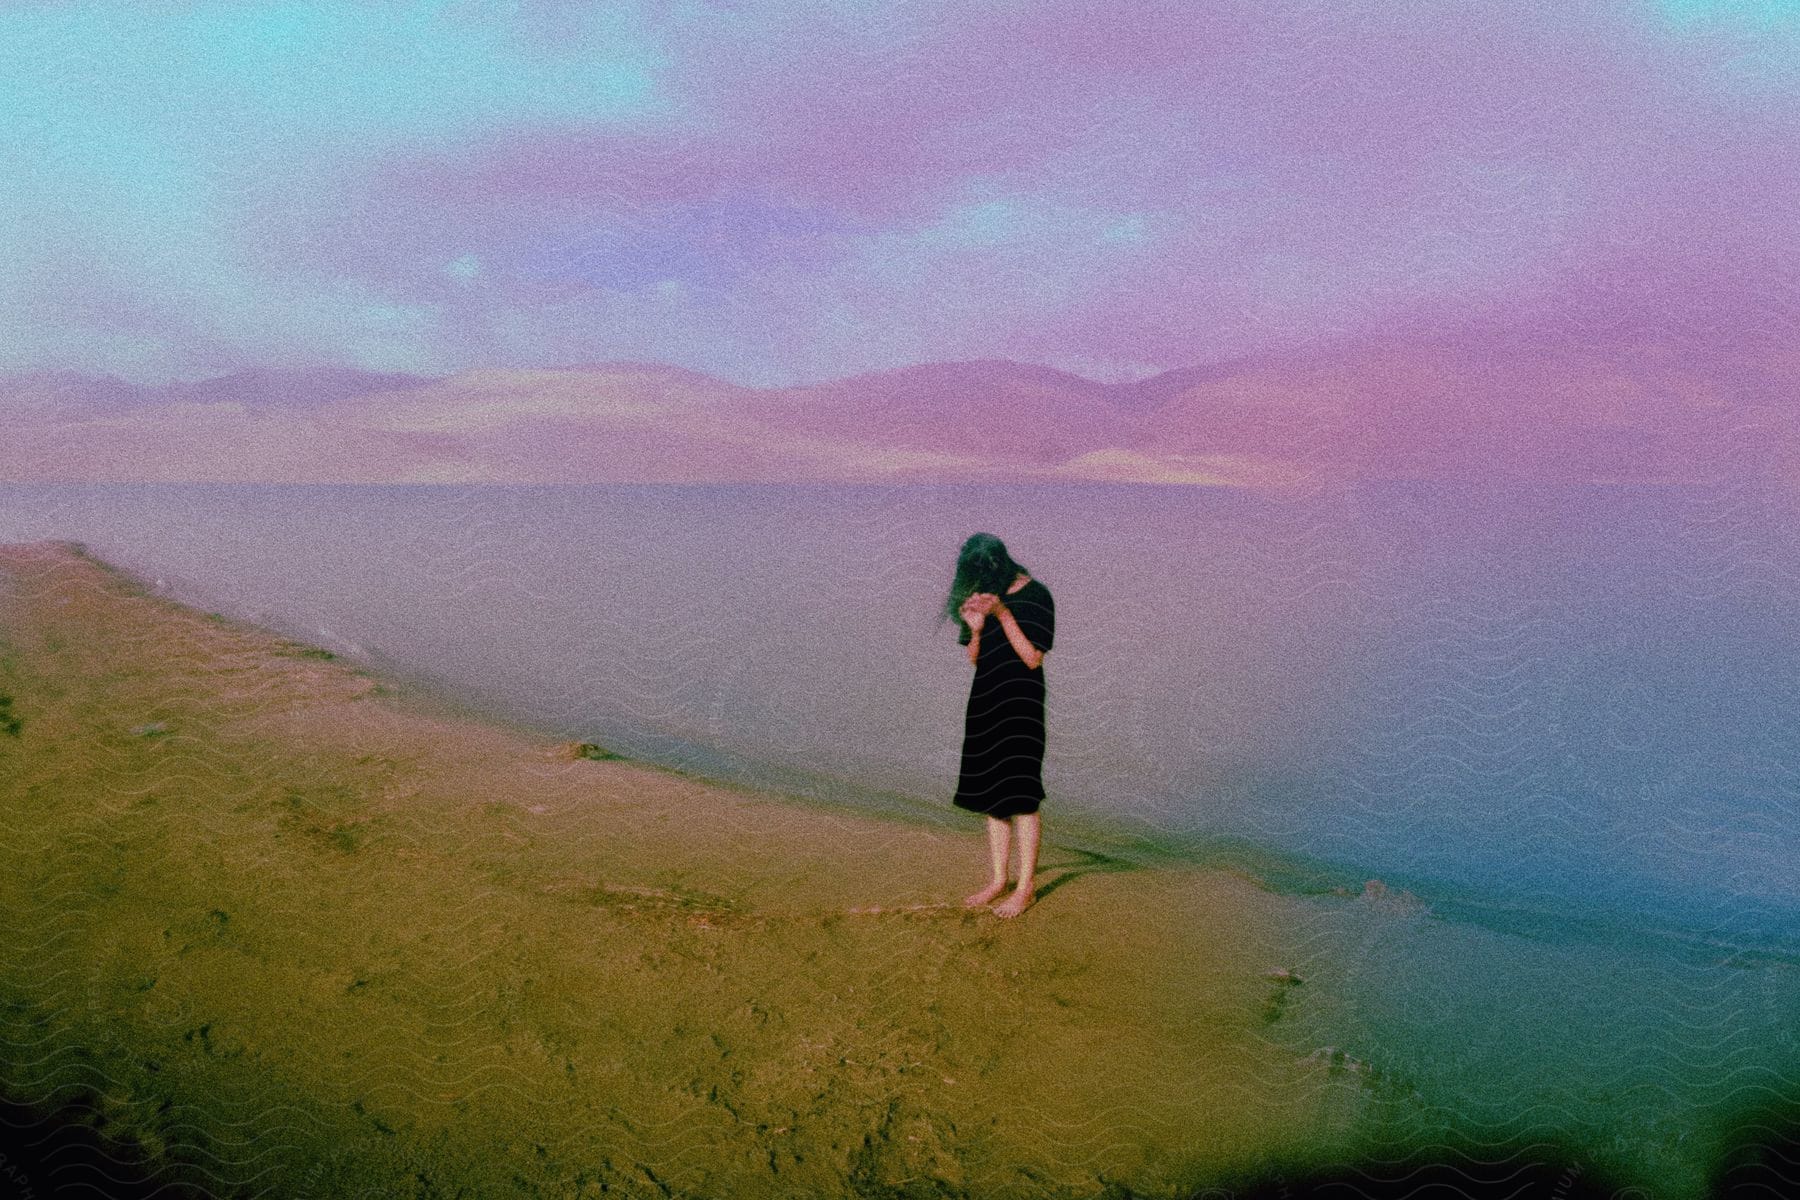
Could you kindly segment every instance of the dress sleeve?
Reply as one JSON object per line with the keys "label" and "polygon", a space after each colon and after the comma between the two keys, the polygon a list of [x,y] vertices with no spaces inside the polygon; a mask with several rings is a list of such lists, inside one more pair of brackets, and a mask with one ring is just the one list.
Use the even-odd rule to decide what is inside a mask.
{"label": "dress sleeve", "polygon": [[1048,652],[1053,646],[1055,615],[1053,598],[1047,588],[1042,588],[1032,602],[1021,604],[1014,611],[1015,618],[1026,638],[1041,652]]}

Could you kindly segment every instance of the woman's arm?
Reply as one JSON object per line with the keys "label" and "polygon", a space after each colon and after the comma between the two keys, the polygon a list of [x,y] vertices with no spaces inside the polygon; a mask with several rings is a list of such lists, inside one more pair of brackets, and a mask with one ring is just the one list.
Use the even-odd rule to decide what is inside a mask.
{"label": "woman's arm", "polygon": [[996,598],[989,594],[976,593],[970,596],[962,606],[962,617],[971,630],[971,638],[967,648],[971,664],[978,661],[980,637],[986,617],[996,603]]}
{"label": "woman's arm", "polygon": [[1034,646],[1019,626],[1016,618],[1009,608],[1001,601],[993,607],[991,614],[997,617],[1006,636],[1020,658],[1028,668],[1035,669],[1040,668],[1045,654]]}

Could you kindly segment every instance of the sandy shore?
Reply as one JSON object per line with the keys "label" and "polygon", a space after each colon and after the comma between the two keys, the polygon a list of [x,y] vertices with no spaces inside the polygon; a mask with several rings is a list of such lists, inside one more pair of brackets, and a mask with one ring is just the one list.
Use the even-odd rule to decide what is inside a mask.
{"label": "sandy shore", "polygon": [[11,919],[0,932],[0,1045],[8,1094],[33,1104],[93,1106],[121,1146],[170,1178],[270,1195],[773,1196],[1180,1196],[1223,1178],[1275,1178],[1349,1154],[1372,1099],[1357,1073],[1297,1053],[1282,1017],[1322,996],[1318,984],[1273,981],[1308,933],[1301,902],[1227,870],[1148,870],[1046,846],[1041,903],[1015,923],[959,907],[979,873],[978,828],[963,835],[816,809],[626,761],[571,759],[552,741],[438,711],[323,652],[166,601],[66,542],[0,547],[0,686],[18,730],[0,737],[0,896]]}

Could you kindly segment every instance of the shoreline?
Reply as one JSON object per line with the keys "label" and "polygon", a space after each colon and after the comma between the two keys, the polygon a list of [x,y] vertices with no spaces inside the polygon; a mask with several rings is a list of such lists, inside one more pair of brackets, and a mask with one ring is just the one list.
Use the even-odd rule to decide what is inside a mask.
{"label": "shoreline", "polygon": [[[1443,947],[1596,992],[1610,971],[1561,961],[1556,948],[1435,919],[1399,888],[1348,896],[1286,893],[1233,866],[1104,861],[1047,843],[1037,907],[1013,923],[957,905],[978,854],[976,834],[695,777],[635,760],[572,760],[552,737],[469,713],[257,625],[211,618],[62,541],[0,546],[0,651],[0,682],[24,728],[1,742],[0,822],[16,833],[0,894],[24,920],[1,934],[0,1089],[41,1106],[96,1105],[115,1134],[143,1142],[171,1180],[205,1162],[208,1186],[274,1169],[286,1195],[357,1192],[552,1195],[1182,1196],[1224,1184],[1270,1195],[1344,1171],[1378,1191],[1471,1145],[1516,1189],[1521,1169],[1571,1197],[1617,1176],[1671,1197],[1702,1195],[1706,1157],[1647,1108],[1645,1141],[1613,1150],[1512,1118],[1498,1126],[1454,1080],[1502,1079],[1523,1112],[1589,1066],[1576,1056],[1460,1068],[1426,1036],[1384,1026],[1374,1007],[1483,983],[1432,972]],[[1657,988],[1666,965],[1620,957]]]}
{"label": "shoreline", "polygon": [[[1124,859],[1136,867],[1213,867],[1238,870],[1268,889],[1295,896],[1327,894],[1340,885],[1360,888],[1370,875],[1352,864],[1327,862],[1234,836],[1202,834],[1152,836],[1132,832],[1127,825],[1108,825],[1103,817],[1081,809],[1056,813],[1057,829],[1073,835],[1055,839],[1062,849]],[[663,739],[741,767],[750,778],[737,778],[641,755],[621,755],[630,761],[714,787],[751,795],[776,797],[795,805],[907,825],[980,835],[980,825],[942,801],[897,789],[868,786],[853,780],[725,753],[671,734]],[[389,702],[423,717],[465,721],[498,727],[527,740],[564,743],[575,736],[515,711],[502,701],[473,696],[453,682],[411,668],[378,652],[343,654],[317,648],[357,673],[374,677]],[[295,642],[305,642],[304,633],[270,620],[220,613],[220,618],[243,631],[271,632]],[[203,612],[212,599],[183,598],[175,584],[157,597],[190,610]],[[135,586],[150,590],[140,575],[83,550],[92,561]],[[820,793],[835,787],[847,791],[850,798],[838,799]]]}
{"label": "shoreline", "polygon": [[[0,797],[18,840],[1,891],[26,921],[4,938],[6,1090],[40,1106],[95,1093],[115,1133],[144,1142],[174,1174],[210,1156],[213,1188],[274,1169],[292,1190],[388,1190],[420,1173],[482,1193],[719,1195],[909,1194],[915,1180],[977,1195],[1181,1194],[1203,1180],[1343,1151],[1365,1107],[1360,1086],[1270,1039],[1263,1013],[1280,958],[1282,900],[1225,873],[1104,870],[1047,846],[1037,907],[1012,924],[957,906],[974,840],[852,813],[826,813],[629,761],[564,761],[554,743],[383,696],[379,679],[269,631],[206,618],[63,542],[0,547],[0,569],[15,582],[0,601],[0,680],[22,721]],[[30,968],[51,928],[73,972]]]}
{"label": "shoreline", "polygon": [[[1296,898],[1355,896],[1371,885],[1422,898],[1435,917],[1501,933],[1575,941],[1624,939],[1701,955],[1724,951],[1777,958],[1800,965],[1800,934],[1783,941],[1740,929],[1608,907],[1571,908],[1550,897],[1539,897],[1536,904],[1436,878],[1367,868],[1346,860],[1329,860],[1223,833],[1140,834],[1084,809],[1057,811],[1054,835],[1044,846],[1126,864],[1129,868],[1231,870],[1265,891]],[[750,760],[682,740],[683,748],[730,760],[747,774],[744,779],[636,754],[622,758],[715,788],[837,814],[979,837],[979,826],[948,807],[916,794]],[[376,678],[392,703],[420,715],[497,726],[525,739],[563,743],[570,734],[512,711],[503,701],[471,697],[453,682],[416,671],[378,654],[334,656],[350,669]],[[304,637],[245,617],[226,616],[241,629],[273,631],[299,641]],[[96,557],[94,561],[141,586],[134,574]],[[171,592],[163,597],[189,608],[201,607]],[[849,794],[841,800],[822,793],[836,786]]]}
{"label": "shoreline", "polygon": [[[1725,895],[1736,890],[1731,874],[1742,863],[1760,870],[1755,854],[1715,853],[1709,878],[1684,880],[1663,852],[1660,863],[1598,844],[1586,847],[1592,872],[1574,855],[1555,856],[1536,869],[1529,837],[1516,838],[1521,875],[1493,855],[1457,849],[1456,815],[1426,794],[1406,796],[1439,826],[1429,838],[1392,830],[1393,845],[1377,841],[1379,821],[1311,820],[1279,781],[1265,788],[1260,761],[1272,771],[1271,781],[1288,772],[1311,794],[1304,806],[1324,815],[1339,805],[1329,780],[1319,787],[1317,747],[1295,753],[1277,744],[1245,763],[1196,764],[1198,776],[1179,763],[1158,761],[1146,772],[1092,772],[1099,744],[1078,744],[1085,732],[1063,745],[1080,758],[1052,754],[1072,769],[1055,799],[1050,832],[1068,845],[1138,862],[1236,863],[1276,889],[1304,895],[1359,889],[1372,877],[1426,899],[1443,916],[1512,931],[1553,927],[1573,908],[1586,908],[1587,925],[1611,937],[1647,930],[1654,937],[1710,943],[1722,934],[1741,950],[1789,954],[1800,950],[1785,933],[1800,923],[1800,905],[1789,901],[1777,875],[1735,907],[1742,920],[1712,904],[1715,879]],[[947,677],[906,695],[930,697],[928,719],[940,728],[921,746],[916,735],[923,705],[908,719],[904,762],[861,753],[833,760],[838,779],[807,772],[816,765],[774,726],[756,745],[719,710],[709,714],[727,725],[709,732],[705,714],[658,693],[660,669],[652,653],[624,638],[615,643],[625,657],[584,663],[575,677],[542,660],[553,640],[534,632],[580,637],[580,630],[549,620],[559,601],[526,624],[495,633],[538,663],[535,682],[512,671],[476,704],[468,701],[491,681],[440,659],[441,689],[463,701],[463,712],[522,731],[565,730],[560,736],[617,740],[611,748],[714,782],[783,793],[801,802],[878,811],[899,809],[933,822],[946,805],[946,736],[954,734]],[[381,612],[406,601],[369,587],[360,623],[354,606],[323,602],[316,588],[333,586],[317,561],[294,576],[292,595],[240,574],[262,574],[254,556],[183,553],[175,529],[133,531],[138,508],[153,498],[121,487],[42,500],[40,519],[30,519],[29,487],[18,496],[27,516],[13,523],[16,535],[96,536],[105,548],[159,581],[169,567],[192,573],[172,576],[161,593],[200,607],[224,607],[235,616],[347,654],[346,661],[390,673],[397,664],[378,648],[396,634]],[[613,668],[640,673],[651,685],[639,704],[579,703],[580,688],[628,681]],[[303,533],[284,512],[287,496],[306,512],[308,489],[268,485],[274,489],[252,507],[287,539]],[[186,505],[228,502],[232,492],[210,499],[192,485],[170,485],[184,499],[158,499],[151,509],[176,514]],[[510,503],[491,514],[511,528],[508,538],[531,537],[515,520],[538,509],[511,510]],[[714,693],[690,691],[710,701],[743,703],[749,693],[726,682]],[[369,499],[347,508],[339,516],[375,519],[390,509]],[[880,726],[864,713],[845,724],[863,730],[881,740]],[[428,575],[408,570],[408,592],[434,589]],[[470,494],[452,512],[489,511]],[[383,535],[398,548],[408,543],[404,525]],[[454,653],[455,636],[419,658]],[[1580,805],[1588,798],[1578,781],[1565,803]],[[349,637],[337,637],[317,625],[351,625]],[[584,493],[592,488],[543,485],[554,492]],[[595,610],[585,619],[604,626],[609,615]],[[883,509],[878,505],[857,518],[870,521]],[[708,742],[733,745],[732,752],[714,751]],[[680,685],[694,688],[690,665]],[[796,767],[798,780],[775,776]],[[1268,803],[1273,820],[1257,819]],[[435,606],[408,607],[423,616]],[[1099,727],[1088,720],[1069,731]],[[394,642],[418,649],[415,638]],[[367,652],[355,642],[374,639]],[[1606,884],[1590,890],[1587,877]],[[318,546],[327,559],[339,552]],[[1146,710],[1147,728],[1158,720]],[[871,760],[865,769],[851,759]]]}

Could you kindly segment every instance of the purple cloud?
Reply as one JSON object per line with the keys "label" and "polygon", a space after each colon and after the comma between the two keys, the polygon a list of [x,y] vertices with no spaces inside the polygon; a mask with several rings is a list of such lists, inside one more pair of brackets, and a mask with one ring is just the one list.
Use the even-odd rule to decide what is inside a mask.
{"label": "purple cloud", "polygon": [[[1577,5],[1110,4],[1073,0],[867,5],[527,3],[506,20],[458,10],[405,30],[333,3],[281,32],[301,66],[254,59],[284,85],[208,134],[117,102],[50,99],[39,123],[173,148],[156,190],[125,160],[54,159],[23,186],[39,203],[76,201],[81,185],[117,188],[111,202],[46,233],[5,274],[31,300],[8,324],[35,364],[199,373],[276,360],[424,371],[613,358],[664,361],[747,383],[783,384],[943,359],[1010,357],[1112,376],[1389,333],[1475,326],[1594,341],[1768,341],[1792,334],[1797,270],[1789,239],[1800,189],[1800,100],[1782,63],[1800,60],[1796,22],[1666,0]],[[173,96],[207,84],[269,36],[217,5],[195,5],[204,44],[240,48],[211,66],[124,55],[133,78]],[[360,106],[308,101],[306,53],[328,56],[356,36],[383,49],[361,54]],[[105,253],[129,224],[145,245],[162,235],[179,256]],[[139,21],[177,43],[175,10]]]}

